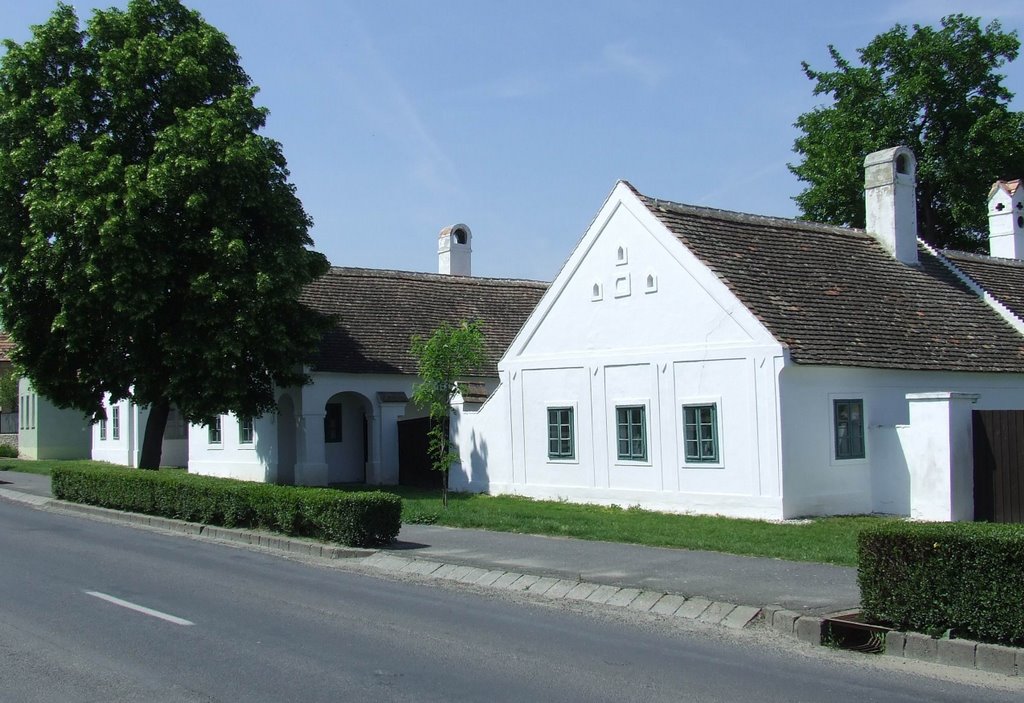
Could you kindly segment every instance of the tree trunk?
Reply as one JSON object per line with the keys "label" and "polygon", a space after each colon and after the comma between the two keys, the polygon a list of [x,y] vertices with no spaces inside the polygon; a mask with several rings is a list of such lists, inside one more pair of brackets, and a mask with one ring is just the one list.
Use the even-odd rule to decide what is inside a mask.
{"label": "tree trunk", "polygon": [[168,399],[162,398],[151,406],[147,420],[139,463],[139,468],[154,470],[159,468],[162,452],[162,443],[170,408]]}

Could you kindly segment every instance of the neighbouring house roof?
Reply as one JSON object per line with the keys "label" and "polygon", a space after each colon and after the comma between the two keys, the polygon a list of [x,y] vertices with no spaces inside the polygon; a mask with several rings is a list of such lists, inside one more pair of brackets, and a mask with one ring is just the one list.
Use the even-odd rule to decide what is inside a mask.
{"label": "neighbouring house roof", "polygon": [[777,340],[788,346],[793,362],[804,364],[953,371],[1024,372],[1024,338],[924,247],[919,247],[920,266],[909,266],[891,257],[873,237],[860,230],[690,206],[646,197],[634,190],[642,202],[699,260],[711,269]]}
{"label": "neighbouring house roof", "polygon": [[11,362],[11,352],[14,346],[14,342],[6,332],[0,331],[0,364],[9,363]]}
{"label": "neighbouring house roof", "polygon": [[337,324],[324,337],[313,363],[314,370],[332,372],[417,374],[417,364],[410,352],[411,336],[429,337],[443,321],[456,324],[462,321],[480,320],[484,336],[487,367],[482,372],[496,375],[497,363],[546,290],[548,284],[534,281],[457,276],[387,270],[335,267],[307,287],[302,296],[303,302],[334,319]]}
{"label": "neighbouring house roof", "polygon": [[941,253],[975,282],[1004,304],[1018,318],[1024,319],[1024,261],[946,250]]}

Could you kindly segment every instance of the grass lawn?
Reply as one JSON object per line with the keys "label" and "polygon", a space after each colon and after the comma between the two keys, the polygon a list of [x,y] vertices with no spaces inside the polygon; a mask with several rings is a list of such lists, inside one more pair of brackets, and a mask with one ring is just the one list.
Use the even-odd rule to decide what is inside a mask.
{"label": "grass lawn", "polygon": [[[111,466],[106,462],[87,460],[40,460],[0,458],[0,472],[9,471],[46,475],[50,475],[53,468],[59,466],[73,467],[80,466]],[[184,470],[176,467],[162,467],[161,470]]]}
{"label": "grass lawn", "polygon": [[[805,521],[782,523],[708,516],[678,515],[641,510],[536,500],[520,497],[465,494],[450,494],[448,510],[442,509],[438,490],[425,490],[401,487],[386,489],[403,497],[403,523],[418,523],[629,543],[653,546],[702,550],[852,566],[857,566],[856,543],[860,530],[890,518],[867,516],[818,518]],[[359,486],[342,490],[367,490],[379,488]]]}
{"label": "grass lawn", "polygon": [[[403,498],[403,522],[423,523],[529,534],[547,535],[759,556],[851,566],[856,566],[856,541],[860,530],[890,518],[868,516],[817,518],[806,521],[779,523],[718,517],[668,514],[642,510],[534,500],[523,497],[450,494],[448,510],[441,508],[439,491],[399,487],[384,487]],[[104,465],[93,461],[37,461],[0,458],[0,471],[16,471],[48,475],[53,467],[59,465]],[[376,490],[380,487],[346,486],[339,490]]]}

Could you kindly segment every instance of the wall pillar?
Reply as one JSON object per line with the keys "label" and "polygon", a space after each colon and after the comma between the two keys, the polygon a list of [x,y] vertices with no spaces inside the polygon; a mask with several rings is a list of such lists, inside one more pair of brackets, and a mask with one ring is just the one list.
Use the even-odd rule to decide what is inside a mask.
{"label": "wall pillar", "polygon": [[325,412],[303,412],[299,421],[296,436],[296,444],[295,485],[304,486],[326,486],[328,482],[328,466],[326,460],[324,431],[323,427]]}
{"label": "wall pillar", "polygon": [[376,462],[373,466],[372,475],[368,473],[368,482],[377,485],[397,485],[399,480],[398,431],[397,423],[400,417],[404,415],[408,400],[405,394],[386,394],[380,393],[379,411],[375,418],[377,424],[375,437],[379,437],[378,450],[375,454]]}
{"label": "wall pillar", "polygon": [[972,521],[974,517],[973,450],[972,407],[980,396],[976,394],[945,392],[907,394],[910,424],[897,428],[910,474],[910,517],[921,520],[944,521]]}

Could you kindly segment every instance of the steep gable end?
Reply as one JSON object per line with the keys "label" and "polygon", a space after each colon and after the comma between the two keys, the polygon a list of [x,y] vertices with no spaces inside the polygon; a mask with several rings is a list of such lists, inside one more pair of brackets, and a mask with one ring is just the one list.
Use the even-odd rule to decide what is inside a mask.
{"label": "steep gable end", "polygon": [[671,347],[677,349],[776,343],[764,329],[702,263],[685,250],[639,202],[627,184],[618,185],[570,257],[507,356],[553,356],[578,352],[624,351]]}

